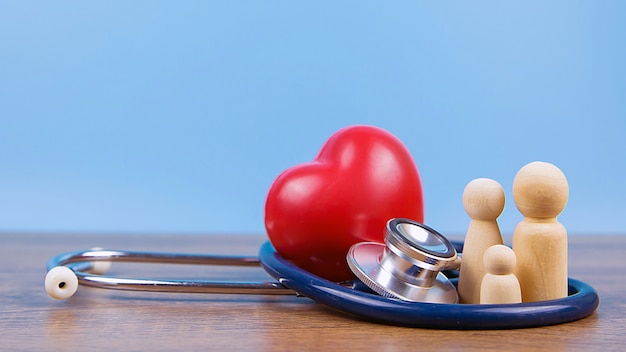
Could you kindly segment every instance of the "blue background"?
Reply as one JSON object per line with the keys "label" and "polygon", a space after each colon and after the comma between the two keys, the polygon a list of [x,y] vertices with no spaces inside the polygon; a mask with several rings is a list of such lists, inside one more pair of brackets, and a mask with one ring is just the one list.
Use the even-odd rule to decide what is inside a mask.
{"label": "blue background", "polygon": [[312,159],[325,140],[338,129],[355,123],[379,126],[398,136],[412,152],[420,170],[425,191],[426,223],[446,234],[463,234],[469,221],[460,198],[466,183],[477,177],[490,177],[503,184],[508,202],[499,222],[503,233],[510,234],[521,217],[511,198],[513,176],[521,166],[536,159],[553,163],[563,170],[570,184],[570,200],[560,220],[571,234],[622,234],[626,233],[626,1],[531,1],[423,2],[317,1],[304,4],[285,1],[171,1],[49,2],[1,1],[0,6],[0,231],[184,233],[264,233],[263,210],[266,193],[275,177],[286,168]]}

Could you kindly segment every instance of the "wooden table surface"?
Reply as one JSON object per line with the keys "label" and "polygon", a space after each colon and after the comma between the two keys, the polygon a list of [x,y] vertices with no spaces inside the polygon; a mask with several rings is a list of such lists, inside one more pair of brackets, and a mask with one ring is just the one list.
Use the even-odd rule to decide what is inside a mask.
{"label": "wooden table surface", "polygon": [[[423,329],[389,326],[357,320],[323,307],[306,298],[282,296],[176,294],[117,291],[80,287],[76,295],[64,302],[49,298],[43,288],[46,261],[59,253],[98,246],[110,249],[144,250],[201,253],[255,255],[260,244],[266,240],[263,236],[186,235],[0,234],[0,350],[152,350],[202,350],[233,349],[285,351],[298,350],[379,350],[390,351],[505,350],[596,351],[623,350],[626,343],[626,279],[626,236],[569,236],[569,276],[590,283],[599,293],[601,302],[596,314],[576,322],[539,328],[487,331],[462,331]],[[259,268],[227,268],[115,263],[109,273],[113,275],[146,276],[165,278],[207,278],[263,281],[271,279]]]}

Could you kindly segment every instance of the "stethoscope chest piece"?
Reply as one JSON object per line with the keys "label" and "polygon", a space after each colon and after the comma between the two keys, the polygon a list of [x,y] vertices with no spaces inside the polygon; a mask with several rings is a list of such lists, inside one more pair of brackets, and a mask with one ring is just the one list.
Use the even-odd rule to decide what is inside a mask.
{"label": "stethoscope chest piece", "polygon": [[370,242],[359,243],[352,246],[347,255],[348,265],[358,279],[381,296],[416,302],[445,303],[458,303],[458,295],[455,287],[441,271],[459,268],[460,259],[451,243],[443,236],[434,230],[420,223],[406,219],[392,219],[387,223],[385,233],[385,244]]}

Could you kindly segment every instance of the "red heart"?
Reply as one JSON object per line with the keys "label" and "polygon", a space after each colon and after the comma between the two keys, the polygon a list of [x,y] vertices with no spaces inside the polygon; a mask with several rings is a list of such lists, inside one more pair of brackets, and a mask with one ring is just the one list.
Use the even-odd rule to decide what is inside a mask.
{"label": "red heart", "polygon": [[423,222],[423,197],[420,176],[411,154],[398,138],[386,131],[372,126],[352,126],[340,130],[328,139],[313,161],[291,167],[279,175],[270,187],[265,206],[265,225],[270,241],[279,254],[305,270],[333,281],[347,280],[354,277],[346,263],[347,250],[355,243],[367,241],[384,242],[384,228],[388,220],[395,217],[401,217]]}

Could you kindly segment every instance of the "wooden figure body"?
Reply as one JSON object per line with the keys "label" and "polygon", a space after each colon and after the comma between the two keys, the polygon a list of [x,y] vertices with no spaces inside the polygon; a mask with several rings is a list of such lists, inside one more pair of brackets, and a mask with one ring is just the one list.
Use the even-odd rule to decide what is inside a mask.
{"label": "wooden figure body", "polygon": [[522,299],[520,285],[517,277],[513,274],[516,264],[516,257],[514,253],[510,248],[503,245],[494,245],[487,249],[484,256],[484,266],[486,273],[482,281],[480,292],[480,304],[498,304],[521,303]]}
{"label": "wooden figure body", "polygon": [[565,175],[554,165],[543,162],[532,162],[520,169],[515,178],[513,185],[513,198],[518,209],[525,218],[516,226],[513,236],[513,249],[517,257],[517,263],[515,273],[520,283],[523,302],[539,301],[562,298],[568,296],[567,249],[567,233],[565,227],[557,221],[557,217],[563,210],[567,202],[569,189]]}
{"label": "wooden figure body", "polygon": [[464,243],[458,287],[458,291],[461,303],[476,304],[480,303],[480,288],[482,279],[485,273],[483,261],[484,252],[493,245],[504,243],[496,219],[503,212],[505,201],[504,191],[499,183],[491,179],[479,178],[468,183],[463,194],[463,202],[465,210],[471,219],[468,228]]}

